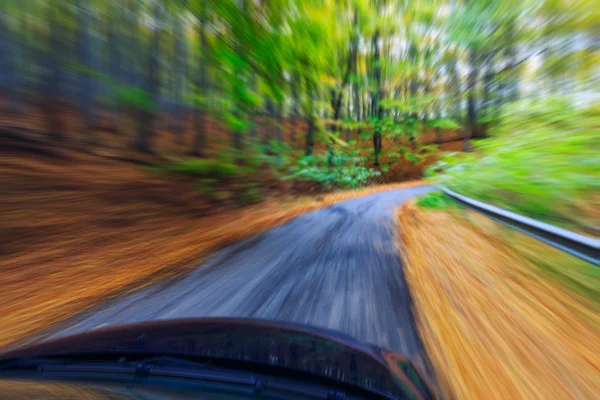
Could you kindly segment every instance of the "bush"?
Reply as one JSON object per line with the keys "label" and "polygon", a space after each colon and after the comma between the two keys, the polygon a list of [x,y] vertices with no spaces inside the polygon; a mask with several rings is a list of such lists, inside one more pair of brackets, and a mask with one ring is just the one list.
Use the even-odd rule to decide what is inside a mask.
{"label": "bush", "polygon": [[362,165],[364,158],[358,157],[355,151],[336,155],[333,160],[333,166],[327,166],[327,159],[328,155],[324,153],[314,156],[307,156],[303,157],[294,165],[288,170],[288,175],[283,179],[292,179],[305,182],[313,182],[327,188],[339,187],[344,188],[356,188],[365,185],[372,178],[380,175],[380,172]]}
{"label": "bush", "polygon": [[240,193],[238,200],[240,204],[250,204],[257,203],[263,200],[264,196],[258,187],[249,187]]}
{"label": "bush", "polygon": [[155,112],[156,107],[150,94],[143,90],[138,88],[129,87],[123,88],[117,87],[116,92],[116,98],[115,100],[118,106],[126,110],[131,110],[149,112]]}
{"label": "bush", "polygon": [[201,178],[203,179],[198,179],[197,184],[197,191],[207,198],[211,200],[219,200],[220,196],[219,191],[216,185],[217,181],[211,178]]}
{"label": "bush", "polygon": [[441,192],[431,192],[420,198],[418,198],[416,205],[422,208],[439,209],[443,209],[448,207],[454,204],[452,200],[448,196]]}
{"label": "bush", "polygon": [[276,140],[271,140],[266,146],[255,141],[248,146],[245,155],[245,165],[254,170],[267,169],[275,175],[280,178],[287,173],[287,171],[294,162],[296,158],[293,148],[288,144],[280,142]]}
{"label": "bush", "polygon": [[239,176],[241,172],[237,166],[217,160],[193,159],[187,159],[185,160],[179,160],[163,167],[162,169],[168,172],[180,174],[198,178],[210,178],[218,180],[230,180]]}
{"label": "bush", "polygon": [[593,219],[593,210],[600,208],[598,193],[600,189],[600,144],[598,137],[600,126],[600,114],[597,108],[577,108],[562,99],[547,98],[539,101],[522,101],[508,106],[501,117],[500,124],[492,132],[492,137],[479,142],[476,153],[446,155],[428,171],[429,175],[438,175],[442,184],[462,194],[545,221],[598,234],[598,221]]}

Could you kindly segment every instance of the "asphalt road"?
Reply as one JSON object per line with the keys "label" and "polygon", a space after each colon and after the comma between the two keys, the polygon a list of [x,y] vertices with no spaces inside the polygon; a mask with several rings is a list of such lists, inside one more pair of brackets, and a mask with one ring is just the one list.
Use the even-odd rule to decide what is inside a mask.
{"label": "asphalt road", "polygon": [[112,325],[162,319],[213,316],[254,317],[297,322],[340,330],[360,340],[379,345],[410,357],[417,366],[424,367],[421,344],[415,330],[410,298],[403,275],[395,238],[396,228],[394,209],[408,199],[426,192],[431,187],[420,187],[385,192],[346,201],[307,214],[255,237],[223,249],[197,269],[180,279],[155,286],[103,305],[73,320],[53,336],[60,336]]}

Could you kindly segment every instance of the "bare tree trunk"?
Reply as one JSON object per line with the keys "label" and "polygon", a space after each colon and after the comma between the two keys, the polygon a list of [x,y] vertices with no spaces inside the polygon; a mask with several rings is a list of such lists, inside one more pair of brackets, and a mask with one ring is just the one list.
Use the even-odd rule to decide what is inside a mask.
{"label": "bare tree trunk", "polygon": [[[345,72],[342,78],[342,83],[339,90],[331,90],[331,104],[333,111],[333,124],[336,133],[337,131],[337,126],[340,116],[341,108],[343,97],[343,91],[347,86],[351,75],[354,56],[353,54],[354,50],[351,50],[348,54]],[[328,149],[329,156],[328,157],[328,164],[333,166],[334,154],[334,141],[332,137],[329,142]],[[354,37],[352,43],[357,43],[358,37],[357,26],[358,28],[358,13],[356,9],[354,16]],[[353,47],[358,47],[358,45],[354,44]]]}
{"label": "bare tree trunk", "polygon": [[[442,106],[440,101],[437,101],[436,104],[435,111],[436,117],[438,120],[442,118]],[[441,141],[441,130],[439,126],[436,126],[435,131],[435,143],[440,145]]]}
{"label": "bare tree trunk", "polygon": [[[355,119],[357,123],[361,123],[361,105],[360,101],[359,88],[356,78],[353,87],[354,101]],[[357,141],[360,140],[361,130],[360,124],[357,129]],[[356,76],[357,74],[357,56],[358,52],[356,52],[354,70]]]}
{"label": "bare tree trunk", "polygon": [[79,100],[80,112],[82,116],[83,126],[83,132],[87,137],[93,128],[93,120],[91,98],[92,85],[90,71],[92,67],[90,50],[91,46],[90,35],[90,28],[89,23],[90,19],[89,10],[87,4],[77,1],[78,24],[79,28],[77,34],[77,50],[79,63],[87,69],[80,74],[79,91]]}
{"label": "bare tree trunk", "polygon": [[271,132],[272,134],[273,121],[275,120],[274,111],[274,105],[272,99],[268,96],[265,103],[266,109],[265,113],[267,118],[267,122],[265,126],[263,140],[263,145],[268,148],[272,137]]}
{"label": "bare tree trunk", "polygon": [[315,125],[314,121],[313,116],[309,116],[308,123],[308,128],[306,134],[305,151],[305,155],[308,156],[312,155],[314,144]]}
{"label": "bare tree trunk", "polygon": [[[346,120],[349,121],[351,117],[351,104],[350,106],[351,101],[351,97],[349,94],[346,101]],[[345,129],[345,140],[347,143],[350,139],[350,127],[347,126]]]}
{"label": "bare tree trunk", "polygon": [[[253,142],[254,144],[258,135],[259,116],[257,116],[255,112],[253,115],[253,122],[251,127],[250,134]],[[250,78],[252,90],[253,89],[256,93],[258,84],[257,80],[257,77],[255,73],[252,73]]]}
{"label": "bare tree trunk", "polygon": [[49,19],[50,23],[49,44],[45,57],[46,61],[45,65],[48,72],[46,77],[44,106],[45,110],[48,134],[55,139],[60,140],[66,139],[63,121],[60,114],[61,110],[61,95],[60,91],[62,82],[62,70],[59,64],[61,62],[63,51],[60,41],[62,30],[59,24],[59,15],[60,13],[59,6],[50,7],[50,12]]}
{"label": "bare tree trunk", "polygon": [[0,8],[0,91],[4,101],[8,100],[4,105],[5,110],[11,113],[20,114],[20,95],[19,86],[20,76],[19,53],[20,47],[17,40],[12,33],[7,20],[7,16]]}
{"label": "bare tree trunk", "polygon": [[518,89],[518,82],[517,78],[515,74],[515,69],[517,64],[515,47],[514,45],[515,35],[515,31],[514,20],[510,19],[508,23],[506,37],[507,35],[507,41],[509,45],[506,50],[506,56],[508,59],[508,74],[506,78],[507,101],[512,102],[517,101],[519,96]]}
{"label": "bare tree trunk", "polygon": [[275,124],[276,128],[276,138],[277,142],[281,143],[283,139],[282,135],[283,135],[284,114],[283,111],[283,100],[278,103],[277,108],[277,114],[274,119]]}
{"label": "bare tree trunk", "polygon": [[[153,33],[151,46],[147,61],[144,89],[154,106],[157,107],[157,103],[159,92],[159,69],[158,58],[160,38],[160,27],[155,26]],[[151,152],[151,147],[152,139],[154,135],[155,123],[155,110],[144,109],[139,111],[140,116],[139,128],[136,143],[136,148],[142,152]],[[160,19],[160,6],[158,2],[155,2],[153,13],[155,21]]]}
{"label": "bare tree trunk", "polygon": [[176,73],[174,77],[174,83],[173,104],[174,114],[176,118],[176,125],[174,128],[175,141],[180,144],[184,143],[183,137],[185,129],[185,124],[187,113],[182,101],[185,88],[185,81],[187,61],[186,52],[187,47],[185,41],[186,37],[183,28],[183,23],[180,21],[175,21],[175,61],[176,65],[175,69]]}
{"label": "bare tree trunk", "polygon": [[[198,63],[197,87],[201,90],[203,95],[206,97],[208,89],[207,69],[209,53],[208,43],[205,30],[206,18],[205,6],[204,5],[200,12],[200,20],[198,26],[198,32],[200,41],[201,51],[200,57]],[[194,126],[195,132],[192,152],[194,155],[202,157],[206,155],[205,149],[206,141],[206,107],[203,103],[194,111]]]}
{"label": "bare tree trunk", "polygon": [[479,71],[477,54],[475,50],[471,49],[469,54],[470,56],[470,70],[468,78],[468,93],[467,116],[467,125],[465,129],[464,144],[464,151],[469,152],[471,151],[471,138],[474,136],[476,127],[476,116],[475,93],[475,88]]}
{"label": "bare tree trunk", "polygon": [[[495,79],[495,76],[493,72],[493,63],[490,61],[488,64],[487,72],[485,74],[483,80],[483,98],[482,102],[483,110],[485,116],[489,118],[492,116],[492,110],[493,110],[491,97],[492,93],[492,86]],[[486,136],[486,133],[484,129],[484,136]],[[486,122],[485,126],[490,122]]]}
{"label": "bare tree trunk", "polygon": [[381,71],[380,60],[379,41],[380,33],[377,28],[372,39],[373,56],[374,66],[373,70],[374,72],[374,79],[376,83],[376,87],[373,96],[372,111],[371,115],[377,118],[373,134],[374,164],[375,166],[379,166],[379,156],[382,150],[382,135],[381,120],[383,116],[383,109],[379,103],[382,94],[381,81]]}
{"label": "bare tree trunk", "polygon": [[[236,151],[235,162],[238,166],[239,165],[243,164],[243,155],[242,150],[243,152],[242,143],[242,132],[238,127],[232,131],[233,137],[233,146]],[[240,115],[239,111],[235,110],[234,113],[235,117],[239,119]]]}
{"label": "bare tree trunk", "polygon": [[292,97],[293,104],[292,109],[291,121],[290,134],[290,139],[292,146],[296,143],[296,138],[297,120],[299,112],[299,97],[298,88],[300,77],[296,73],[291,85]]}
{"label": "bare tree trunk", "polygon": [[457,67],[457,62],[455,55],[447,65],[449,78],[449,90],[454,96],[453,102],[450,108],[450,116],[457,121],[461,121],[460,86],[460,78],[458,74]]}
{"label": "bare tree trunk", "polygon": [[[121,14],[118,10],[112,14],[112,21],[108,22],[108,33],[107,38],[109,50],[109,56],[110,60],[109,73],[113,80],[120,85],[125,83],[123,71],[123,57],[122,57],[120,44],[122,36],[119,28],[122,22]],[[111,129],[116,132],[119,131],[119,111],[117,107],[113,106],[109,106],[109,110],[111,115]],[[116,96],[116,90],[113,88],[111,95],[114,97]]]}

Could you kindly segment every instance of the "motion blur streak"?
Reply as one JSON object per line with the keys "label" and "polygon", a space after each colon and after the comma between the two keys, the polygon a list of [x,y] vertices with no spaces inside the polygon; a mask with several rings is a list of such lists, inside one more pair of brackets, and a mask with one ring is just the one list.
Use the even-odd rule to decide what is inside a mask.
{"label": "motion blur streak", "polygon": [[[600,278],[595,267],[523,235],[470,212],[465,216],[460,213],[424,212],[410,204],[400,210],[400,222],[403,227],[405,274],[416,304],[418,325],[441,382],[450,398],[471,399],[541,399],[594,398],[600,391],[600,315],[597,301]],[[432,251],[425,238],[437,242],[436,250]]]}
{"label": "motion blur streak", "polygon": [[[410,354],[426,369],[430,358],[447,397],[593,398],[598,391],[597,349],[600,290],[597,270],[506,230],[490,229],[460,220],[455,204],[433,187],[420,188],[425,177],[456,192],[541,221],[593,237],[600,237],[600,7],[592,0],[2,0],[0,7],[0,348],[27,343],[70,329],[65,321],[86,321],[79,329],[149,318],[168,318],[171,311],[107,314],[112,305],[123,311],[123,301],[170,286],[175,277],[207,298],[165,291],[161,299],[176,315],[249,315],[291,319],[338,328],[364,339]],[[204,271],[200,268],[214,253],[244,240],[263,242]],[[398,226],[390,211],[412,196],[421,196]],[[420,340],[410,320],[413,312],[421,319],[420,332],[429,354],[421,354]],[[412,294],[406,291],[401,252],[407,257]],[[157,298],[144,296],[134,310],[149,310]],[[402,251],[397,250],[397,231],[406,235]],[[232,287],[247,295],[225,296]]]}

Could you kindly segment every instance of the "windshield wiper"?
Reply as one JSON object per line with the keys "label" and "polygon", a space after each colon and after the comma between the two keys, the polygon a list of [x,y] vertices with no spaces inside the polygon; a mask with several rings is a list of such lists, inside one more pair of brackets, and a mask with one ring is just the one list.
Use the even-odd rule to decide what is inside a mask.
{"label": "windshield wiper", "polygon": [[208,363],[167,356],[160,356],[129,360],[124,357],[117,359],[97,359],[86,356],[74,357],[30,357],[6,361],[0,364],[0,376],[5,375],[13,376],[33,373],[46,378],[118,378],[128,377],[137,381],[160,379],[178,379],[205,384],[205,386],[223,388],[223,386],[247,391],[256,394],[263,392],[272,392],[293,394],[328,400],[342,400],[346,397],[344,392],[324,385],[280,377],[253,373],[249,371],[212,365]]}

